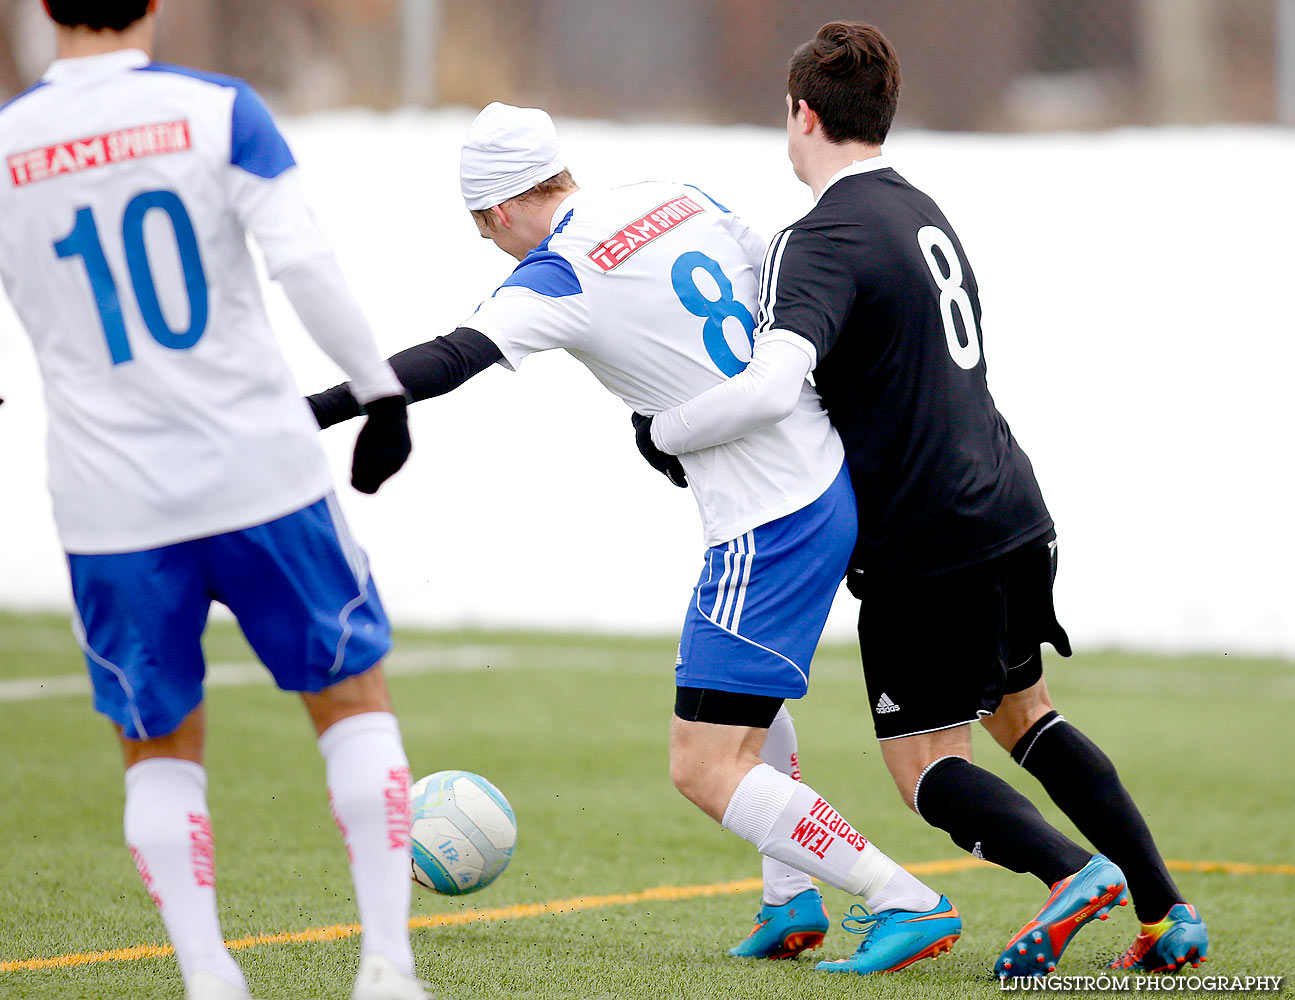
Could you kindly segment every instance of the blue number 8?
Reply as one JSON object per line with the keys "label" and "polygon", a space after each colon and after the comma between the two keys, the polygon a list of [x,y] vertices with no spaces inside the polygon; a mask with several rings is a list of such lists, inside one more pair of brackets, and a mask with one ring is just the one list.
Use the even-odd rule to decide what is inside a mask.
{"label": "blue number 8", "polygon": [[[746,368],[747,363],[738,359],[729,346],[723,331],[723,321],[727,318],[735,318],[742,324],[749,342],[754,345],[755,320],[749,309],[741,302],[735,299],[732,283],[715,260],[696,250],[682,254],[674,263],[671,271],[672,285],[682,305],[692,314],[706,320],[703,329],[703,344],[710,358],[723,374],[732,378]],[[720,298],[715,300],[707,298],[698,287],[694,279],[694,271],[699,268],[706,271],[715,280],[720,292]]]}
{"label": "blue number 8", "polygon": [[[164,347],[181,351],[193,347],[205,332],[208,320],[208,287],[195,232],[184,204],[174,192],[165,189],[140,193],[127,204],[123,220],[122,234],[127,265],[141,314],[152,337]],[[90,282],[113,366],[133,359],[116,285],[103,250],[93,212],[89,207],[81,207],[76,214],[74,227],[68,236],[53,245],[58,258],[81,257]],[[181,331],[172,330],[162,312],[145,244],[143,228],[146,215],[153,209],[164,211],[171,221],[190,306],[189,327]]]}

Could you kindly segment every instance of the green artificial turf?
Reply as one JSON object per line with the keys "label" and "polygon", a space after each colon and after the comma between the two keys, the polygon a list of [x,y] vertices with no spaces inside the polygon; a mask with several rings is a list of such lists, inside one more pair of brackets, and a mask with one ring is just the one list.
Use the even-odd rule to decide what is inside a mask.
{"label": "green artificial turf", "polygon": [[[390,681],[415,777],[448,767],[478,771],[502,788],[516,811],[521,835],[511,868],[481,894],[451,900],[415,889],[415,917],[758,877],[756,852],[685,803],[668,780],[666,738],[672,699],[673,641],[546,633],[400,633]],[[1006,938],[1040,907],[1046,892],[1031,878],[988,867],[925,878],[959,904],[966,930],[951,954],[891,976],[863,980],[815,973],[811,958],[844,956],[856,941],[834,929],[821,951],[787,963],[730,960],[723,952],[747,933],[757,892],[622,903],[567,912],[416,929],[413,939],[420,972],[444,998],[651,998],[988,997],[1002,992],[988,972]],[[1170,657],[1109,653],[1048,660],[1048,681],[1060,708],[1113,756],[1169,859],[1287,865],[1295,863],[1295,801],[1289,767],[1295,756],[1295,668],[1290,663],[1219,656]],[[15,699],[14,680],[79,676],[84,668],[64,620],[0,613],[0,846],[0,963],[166,942],[121,840],[122,769],[112,732],[81,692]],[[344,851],[326,809],[322,766],[303,709],[269,684],[243,682],[210,688],[208,765],[224,931],[230,939],[355,921]],[[810,697],[794,705],[804,777],[888,854],[909,862],[961,858],[959,850],[906,809],[886,776],[872,733],[855,650],[826,646],[815,660]],[[1283,974],[1295,965],[1288,925],[1295,906],[1295,874],[1175,873],[1211,927],[1211,975]],[[183,993],[173,957],[0,972],[0,998],[165,998]],[[356,962],[358,938],[315,943],[259,945],[236,952],[257,998],[346,998]],[[1130,909],[1085,928],[1066,952],[1060,973],[1093,974],[1131,941],[1137,925]],[[1077,837],[1033,782],[981,733],[976,736],[980,760],[1030,794],[1050,819]],[[209,631],[208,658],[223,665],[252,661],[234,627],[218,622]],[[840,892],[824,890],[833,913],[853,901]]]}

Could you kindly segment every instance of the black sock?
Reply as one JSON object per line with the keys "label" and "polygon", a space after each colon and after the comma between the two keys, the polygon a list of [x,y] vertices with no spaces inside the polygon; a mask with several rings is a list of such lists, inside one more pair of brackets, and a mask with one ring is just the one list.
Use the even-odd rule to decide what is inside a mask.
{"label": "black sock", "polygon": [[1037,721],[1013,747],[1012,757],[1040,781],[1050,797],[1093,845],[1124,871],[1138,918],[1145,923],[1159,922],[1173,905],[1185,901],[1169,874],[1144,819],[1122,783],[1111,760],[1088,738],[1054,711]]}
{"label": "black sock", "polygon": [[920,780],[915,798],[919,815],[933,826],[946,831],[956,845],[973,854],[1014,871],[1034,874],[1049,886],[1083,868],[1092,855],[1048,824],[1033,804],[1003,780],[960,757],[947,757],[930,766]]}

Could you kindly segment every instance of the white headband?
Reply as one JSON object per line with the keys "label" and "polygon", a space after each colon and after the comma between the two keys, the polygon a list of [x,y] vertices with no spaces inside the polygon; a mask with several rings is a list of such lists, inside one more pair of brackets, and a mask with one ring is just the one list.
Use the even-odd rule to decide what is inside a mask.
{"label": "white headband", "polygon": [[541,109],[520,108],[495,102],[483,109],[473,121],[462,147],[460,176],[462,193],[468,210],[482,210],[498,205],[562,171],[564,166],[559,153],[556,129],[549,115]]}

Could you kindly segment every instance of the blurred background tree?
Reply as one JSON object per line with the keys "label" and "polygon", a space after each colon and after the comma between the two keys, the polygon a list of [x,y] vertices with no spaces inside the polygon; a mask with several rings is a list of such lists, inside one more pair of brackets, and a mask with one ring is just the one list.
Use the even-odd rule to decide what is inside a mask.
{"label": "blurred background tree", "polygon": [[[829,19],[860,19],[877,24],[897,44],[906,77],[900,124],[935,129],[1019,131],[1168,123],[1295,121],[1295,0],[834,0],[471,0],[164,0],[157,57],[246,77],[284,111],[299,112],[354,105],[382,108],[450,103],[480,106],[492,100],[541,105],[559,113],[618,119],[688,120],[774,124],[781,120],[786,61],[793,48]],[[0,0],[0,92],[12,95],[37,77],[52,54],[51,31],[36,0]]]}

